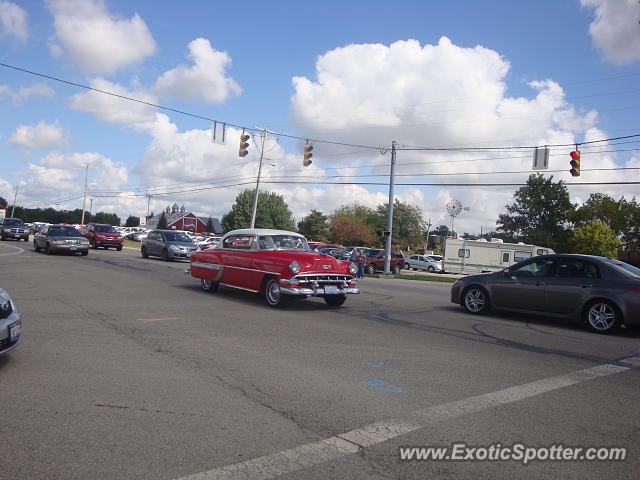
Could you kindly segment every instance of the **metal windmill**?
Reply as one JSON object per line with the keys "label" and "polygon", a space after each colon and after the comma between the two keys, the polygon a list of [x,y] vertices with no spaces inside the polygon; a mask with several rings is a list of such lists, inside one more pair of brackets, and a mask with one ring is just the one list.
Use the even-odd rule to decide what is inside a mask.
{"label": "metal windmill", "polygon": [[460,214],[463,208],[462,203],[458,200],[454,199],[447,203],[446,209],[451,218],[450,226],[450,230],[451,236],[453,236],[454,228],[454,221],[456,216]]}

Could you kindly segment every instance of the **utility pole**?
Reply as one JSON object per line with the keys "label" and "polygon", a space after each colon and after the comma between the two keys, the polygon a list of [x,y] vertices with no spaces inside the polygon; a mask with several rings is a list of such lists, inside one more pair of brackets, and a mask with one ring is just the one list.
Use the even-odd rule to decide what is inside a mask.
{"label": "utility pole", "polygon": [[81,226],[84,227],[85,207],[86,207],[87,187],[88,171],[89,165],[87,162],[85,169],[84,191],[83,200],[82,213],[81,222]]}
{"label": "utility pole", "polygon": [[148,199],[147,212],[146,218],[150,217],[149,216],[150,210],[150,203],[151,195],[147,194]]}
{"label": "utility pole", "polygon": [[90,202],[89,217],[91,217],[92,211],[93,198],[92,199],[91,197]]}
{"label": "utility pole", "polygon": [[15,191],[13,203],[12,208],[11,218],[14,218],[14,214],[16,203],[19,187],[19,185],[16,185],[16,189]]}
{"label": "utility pole", "polygon": [[266,128],[258,130],[262,131],[261,136],[261,149],[260,154],[259,169],[257,178],[256,187],[254,194],[252,210],[252,214],[250,224],[250,228],[255,228],[255,222],[257,210],[257,206],[262,165],[263,165],[264,153],[264,147],[266,142],[267,134],[270,133],[275,133],[270,131]]}
{"label": "utility pole", "polygon": [[391,154],[390,182],[389,185],[389,198],[387,220],[387,232],[385,251],[384,274],[390,274],[391,250],[392,244],[393,220],[394,193],[395,179],[396,149],[396,141],[392,141]]}

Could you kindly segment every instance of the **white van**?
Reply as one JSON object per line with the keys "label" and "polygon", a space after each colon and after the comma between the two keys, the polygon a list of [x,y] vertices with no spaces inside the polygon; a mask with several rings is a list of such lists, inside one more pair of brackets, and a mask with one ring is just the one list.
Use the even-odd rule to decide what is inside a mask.
{"label": "white van", "polygon": [[478,273],[499,271],[521,261],[535,256],[555,253],[551,248],[521,243],[505,243],[500,239],[492,238],[489,242],[485,239],[475,240],[448,238],[445,240],[444,259],[444,270],[448,273],[473,274]]}

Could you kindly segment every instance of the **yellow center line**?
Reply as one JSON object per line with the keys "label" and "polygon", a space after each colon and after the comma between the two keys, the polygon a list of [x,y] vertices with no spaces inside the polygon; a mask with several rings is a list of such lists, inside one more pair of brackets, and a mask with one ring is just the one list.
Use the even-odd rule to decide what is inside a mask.
{"label": "yellow center line", "polygon": [[168,317],[166,318],[160,318],[140,319],[136,319],[139,321],[143,321],[144,323],[148,323],[157,321],[170,320],[179,320],[179,318],[175,317]]}

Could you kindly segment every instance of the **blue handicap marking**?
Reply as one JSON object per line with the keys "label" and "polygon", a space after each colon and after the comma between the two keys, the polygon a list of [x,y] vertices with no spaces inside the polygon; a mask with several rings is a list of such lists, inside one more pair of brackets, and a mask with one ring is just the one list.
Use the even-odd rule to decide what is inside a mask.
{"label": "blue handicap marking", "polygon": [[374,367],[380,367],[384,366],[384,361],[380,361],[382,362],[373,363],[375,362],[367,362],[367,365]]}
{"label": "blue handicap marking", "polygon": [[363,381],[361,383],[378,389],[378,390],[391,392],[398,393],[407,393],[403,389],[390,383],[380,379],[371,379],[373,380]]}

